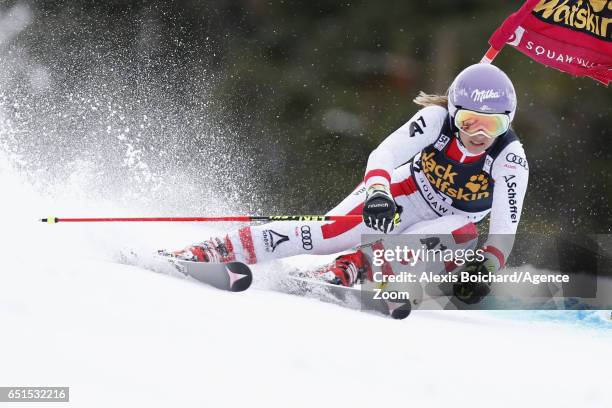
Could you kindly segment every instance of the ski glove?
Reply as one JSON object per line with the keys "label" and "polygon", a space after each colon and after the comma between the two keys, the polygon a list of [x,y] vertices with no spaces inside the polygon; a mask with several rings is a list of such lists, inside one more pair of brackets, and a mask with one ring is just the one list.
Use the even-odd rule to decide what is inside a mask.
{"label": "ski glove", "polygon": [[[461,280],[453,285],[453,293],[458,299],[467,304],[474,304],[478,303],[490,293],[490,282],[484,282],[480,280],[476,282],[463,282]],[[472,276],[476,275],[480,276],[495,272],[495,264],[489,259],[486,258],[482,261],[475,261],[467,264],[461,271],[464,272],[468,272]]]}
{"label": "ski glove", "polygon": [[364,222],[367,227],[387,233],[393,230],[396,225],[401,221],[400,216],[402,208],[396,204],[388,188],[381,184],[374,184],[368,188],[363,209],[363,218]]}

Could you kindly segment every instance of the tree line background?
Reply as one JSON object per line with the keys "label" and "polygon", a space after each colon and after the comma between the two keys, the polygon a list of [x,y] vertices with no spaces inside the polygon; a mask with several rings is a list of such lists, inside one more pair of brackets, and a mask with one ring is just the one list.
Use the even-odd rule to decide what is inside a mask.
{"label": "tree line background", "polygon": [[[362,178],[368,155],[386,136],[407,121],[418,108],[411,101],[420,90],[444,94],[453,77],[464,67],[478,61],[487,48],[487,38],[506,16],[520,6],[521,1],[454,0],[408,1],[271,1],[255,0],[97,1],[0,1],[1,22],[16,5],[27,7],[32,16],[29,25],[0,46],[6,52],[19,49],[48,70],[53,82],[67,84],[87,78],[121,85],[153,117],[164,103],[178,111],[213,110],[216,144],[220,141],[232,151],[221,160],[200,155],[194,145],[206,145],[208,120],[190,128],[188,121],[180,128],[159,130],[158,141],[168,132],[184,132],[179,143],[190,145],[188,165],[206,167],[210,162],[243,172],[241,182],[250,195],[233,194],[227,200],[250,201],[251,208],[280,213],[323,213],[344,198]],[[572,77],[540,65],[507,47],[494,62],[514,80],[519,106],[513,126],[524,144],[530,165],[530,183],[523,214],[521,230],[546,233],[560,231],[609,232],[612,224],[612,154],[610,149],[612,96],[609,90],[589,79]],[[221,171],[213,181],[223,188],[234,175]],[[164,101],[146,97],[153,86]],[[151,130],[147,144],[156,143],[156,132]],[[96,91],[99,97],[105,89],[100,85]],[[54,97],[40,91],[40,98]]]}

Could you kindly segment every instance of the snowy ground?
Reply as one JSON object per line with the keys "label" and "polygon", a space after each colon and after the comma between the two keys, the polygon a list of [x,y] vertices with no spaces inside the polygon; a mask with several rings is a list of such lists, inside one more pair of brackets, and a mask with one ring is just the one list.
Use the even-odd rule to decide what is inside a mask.
{"label": "snowy ground", "polygon": [[0,241],[4,259],[0,272],[0,386],[71,386],[71,406],[276,406],[413,406],[517,407],[524,406],[611,407],[608,364],[612,359],[612,332],[601,315],[589,314],[590,324],[576,324],[574,313],[540,314],[514,313],[503,317],[482,312],[415,312],[405,321],[395,321],[265,289],[265,276],[277,273],[282,264],[258,265],[256,287],[242,294],[222,292],[191,281],[113,262],[119,251],[128,247],[143,252],[160,246],[175,247],[200,238],[208,231],[193,225],[46,225],[35,222],[38,217],[67,212],[109,214],[122,210],[108,203],[78,198],[79,189],[51,196],[43,195],[6,164],[0,167],[0,182],[6,194],[0,203],[4,219]]}

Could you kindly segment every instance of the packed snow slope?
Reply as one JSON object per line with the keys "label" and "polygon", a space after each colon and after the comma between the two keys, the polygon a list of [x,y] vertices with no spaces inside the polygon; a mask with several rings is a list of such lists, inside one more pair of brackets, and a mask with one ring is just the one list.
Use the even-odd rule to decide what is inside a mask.
{"label": "packed snow slope", "polygon": [[276,279],[285,267],[308,266],[308,257],[257,266],[255,286],[243,293],[222,292],[190,280],[116,263],[120,254],[130,250],[143,254],[160,247],[177,247],[209,235],[212,231],[199,225],[154,224],[146,225],[46,225],[35,221],[42,216],[73,212],[79,215],[129,213],[124,207],[79,197],[80,190],[69,182],[62,192],[42,193],[5,159],[0,167],[3,223],[0,238],[3,260],[0,272],[0,362],[0,386],[70,386],[71,406],[85,407],[130,406],[224,407],[229,406],[311,407],[316,406],[459,406],[482,407],[555,406],[610,407],[608,364],[612,359],[612,336],[609,329],[570,324],[529,320],[527,314],[509,319],[483,313],[416,311],[405,321],[396,321],[266,289],[272,276]]}

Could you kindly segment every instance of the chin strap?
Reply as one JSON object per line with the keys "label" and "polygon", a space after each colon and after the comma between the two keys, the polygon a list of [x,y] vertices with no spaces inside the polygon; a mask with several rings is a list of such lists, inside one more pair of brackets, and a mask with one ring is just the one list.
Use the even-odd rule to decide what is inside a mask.
{"label": "chin strap", "polygon": [[458,130],[454,132],[454,135],[457,140],[459,144],[465,148],[466,148],[466,147],[461,140],[460,136],[459,135],[459,130]]}

